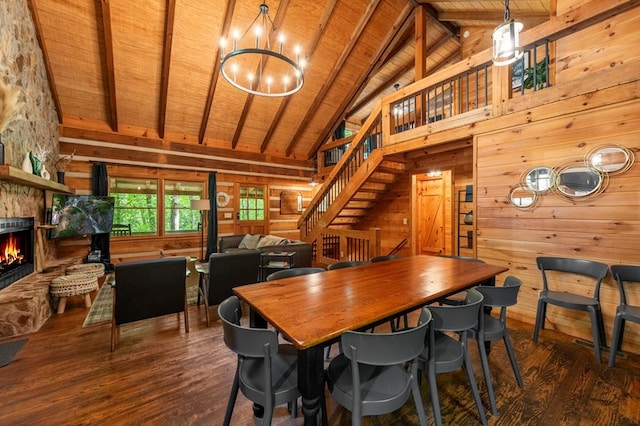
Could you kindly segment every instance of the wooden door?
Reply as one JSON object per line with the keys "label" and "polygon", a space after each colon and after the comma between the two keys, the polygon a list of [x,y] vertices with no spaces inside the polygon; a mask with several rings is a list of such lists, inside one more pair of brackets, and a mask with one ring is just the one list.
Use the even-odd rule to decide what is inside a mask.
{"label": "wooden door", "polygon": [[416,254],[436,255],[446,253],[445,220],[446,195],[447,181],[450,177],[450,173],[445,173],[436,177],[429,177],[422,175],[416,177],[415,215],[416,221]]}
{"label": "wooden door", "polygon": [[236,217],[234,231],[235,234],[269,234],[268,223],[268,204],[267,189],[266,185],[252,184],[237,184],[235,201]]}

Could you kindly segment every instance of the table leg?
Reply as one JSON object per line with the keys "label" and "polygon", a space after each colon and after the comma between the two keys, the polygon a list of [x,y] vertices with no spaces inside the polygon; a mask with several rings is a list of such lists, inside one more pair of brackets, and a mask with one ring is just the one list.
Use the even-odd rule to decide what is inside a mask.
{"label": "table leg", "polygon": [[304,426],[317,425],[318,416],[320,404],[320,398],[324,398],[322,374],[323,370],[324,351],[322,346],[315,346],[308,349],[298,351],[298,386],[300,390],[302,398],[302,409],[304,417]]}

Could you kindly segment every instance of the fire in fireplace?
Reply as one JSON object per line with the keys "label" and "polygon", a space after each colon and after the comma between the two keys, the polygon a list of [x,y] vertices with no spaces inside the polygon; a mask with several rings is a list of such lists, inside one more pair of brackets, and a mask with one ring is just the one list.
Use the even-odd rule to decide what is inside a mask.
{"label": "fire in fireplace", "polygon": [[34,218],[0,218],[0,290],[8,286],[14,282],[30,274],[34,271]]}

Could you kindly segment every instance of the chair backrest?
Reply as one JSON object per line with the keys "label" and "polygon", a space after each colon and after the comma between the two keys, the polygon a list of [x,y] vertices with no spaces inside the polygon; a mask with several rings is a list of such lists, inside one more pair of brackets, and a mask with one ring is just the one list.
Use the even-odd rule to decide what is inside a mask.
{"label": "chair backrest", "polygon": [[364,261],[340,261],[328,265],[326,270],[332,270],[351,267],[369,263],[370,262]]}
{"label": "chair backrest", "polygon": [[502,287],[498,287],[480,286],[475,288],[484,296],[483,304],[484,306],[501,307],[511,306],[516,304],[518,295],[522,282],[521,280],[513,276],[508,276],[505,281]]}
{"label": "chair backrest", "polygon": [[595,280],[595,284],[594,299],[598,300],[601,283],[607,274],[609,269],[608,265],[599,262],[581,259],[558,257],[537,257],[536,262],[542,274],[543,284],[543,288],[545,291],[549,289],[548,284],[548,279],[546,271],[554,271],[590,277]]}
{"label": "chair backrest", "polygon": [[115,267],[116,284],[115,289],[114,319],[117,325],[178,312],[185,311],[186,283],[186,257],[165,257],[158,259],[119,263]]}
{"label": "chair backrest", "polygon": [[467,291],[464,305],[444,306],[429,305],[429,309],[432,315],[432,323],[431,327],[433,331],[450,332],[460,332],[468,330],[476,326],[479,319],[479,312],[483,299],[483,295],[475,288]]}
{"label": "chair backrest", "polygon": [[302,267],[300,268],[295,268],[285,269],[278,271],[274,272],[267,276],[266,280],[269,281],[285,278],[298,276],[311,274],[324,272],[327,271],[323,268],[313,267]]}
{"label": "chair backrest", "polygon": [[410,361],[418,357],[424,351],[427,328],[431,320],[431,314],[428,308],[423,308],[420,317],[421,321],[417,327],[390,333],[375,333],[350,331],[343,333],[341,340],[343,351],[346,357],[362,364],[382,366],[399,364]]}
{"label": "chair backrest", "polygon": [[210,307],[220,303],[225,299],[233,294],[233,288],[242,285],[255,283],[259,282],[260,251],[252,250],[230,253],[212,253],[209,258],[208,263],[209,269],[209,282],[207,299]]}
{"label": "chair backrest", "polygon": [[625,288],[624,283],[629,283],[633,282],[640,285],[640,266],[634,265],[613,265],[610,267],[612,275],[616,281],[619,289],[620,297],[620,305],[623,306],[627,304]]}
{"label": "chair backrest", "polygon": [[219,304],[218,309],[218,314],[222,322],[225,345],[232,351],[243,357],[261,358],[273,355],[278,352],[278,340],[277,335],[273,330],[258,328],[251,328],[245,327],[240,324],[240,320],[242,313],[239,299],[235,296],[231,296]]}
{"label": "chair backrest", "polygon": [[384,255],[380,256],[375,256],[370,258],[368,261],[372,263],[384,261],[398,259],[400,259],[404,256],[400,255]]}

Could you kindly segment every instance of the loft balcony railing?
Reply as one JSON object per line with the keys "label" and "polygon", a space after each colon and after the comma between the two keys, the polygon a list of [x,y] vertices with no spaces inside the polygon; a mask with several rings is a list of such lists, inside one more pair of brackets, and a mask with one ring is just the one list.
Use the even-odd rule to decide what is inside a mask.
{"label": "loft balcony railing", "polygon": [[[318,228],[327,227],[346,203],[345,191],[353,178],[376,150],[389,143],[391,136],[432,125],[432,132],[439,131],[438,125],[444,126],[450,119],[480,110],[484,115],[489,114],[495,94],[494,68],[490,61],[486,60],[470,68],[462,69],[465,64],[457,64],[436,74],[405,88],[406,93],[394,94],[382,100],[369,117],[357,135],[332,143],[319,151],[319,171],[330,170],[322,188],[315,196],[298,222],[302,240],[313,241],[320,235]],[[510,97],[526,94],[528,89],[537,91],[549,86],[549,39],[529,44],[522,60],[511,65],[509,75],[511,79],[508,89]],[[369,175],[382,161],[382,155],[377,155],[366,168]],[[354,194],[358,188],[352,187],[349,194]],[[336,203],[340,197],[344,198],[341,203]],[[335,203],[339,206],[332,210]]]}

